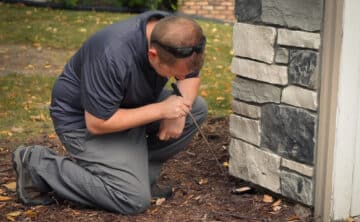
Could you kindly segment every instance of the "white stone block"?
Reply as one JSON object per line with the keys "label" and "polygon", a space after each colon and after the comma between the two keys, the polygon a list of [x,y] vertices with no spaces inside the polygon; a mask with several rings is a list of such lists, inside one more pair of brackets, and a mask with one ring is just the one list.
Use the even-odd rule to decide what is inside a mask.
{"label": "white stone block", "polygon": [[276,29],[272,27],[255,25],[248,24],[242,23],[235,23],[233,30],[233,38],[234,54],[238,56],[250,58],[262,61],[270,64],[273,63],[275,52],[274,46],[275,42],[276,34]]}
{"label": "white stone block", "polygon": [[[247,163],[245,154],[246,150],[244,149],[244,145],[242,145],[240,140],[232,138],[230,143],[229,150],[230,159],[229,160],[229,173],[234,176],[248,181],[249,180],[248,175]],[[250,146],[252,145],[247,144]]]}
{"label": "white stone block", "polygon": [[229,122],[230,128],[230,134],[235,137],[246,141],[252,144],[260,146],[260,121],[258,120],[249,119],[247,118],[232,114],[230,116],[230,124]]}
{"label": "white stone block", "polygon": [[252,148],[247,150],[247,156],[248,176],[250,181],[256,184],[258,184],[277,193],[281,193],[280,184],[280,163],[281,157],[275,154],[268,152],[256,148]]}
{"label": "white stone block", "polygon": [[233,100],[232,103],[232,108],[235,113],[252,118],[257,119],[259,119],[261,116],[261,107],[259,106],[253,105],[243,102],[235,100]]}
{"label": "white stone block", "polygon": [[289,60],[289,50],[285,48],[281,48],[281,47],[276,50],[275,62],[281,64],[288,64]]}
{"label": "white stone block", "polygon": [[256,80],[268,83],[280,85],[287,85],[288,81],[287,66],[271,65],[246,59],[243,59],[234,57],[232,60],[231,69],[232,72],[240,76]]}
{"label": "white stone block", "polygon": [[317,99],[317,93],[314,91],[291,85],[283,89],[281,101],[283,103],[312,110],[316,111],[318,106]]}
{"label": "white stone block", "polygon": [[319,33],[312,33],[301,31],[296,31],[285,29],[279,29],[278,32],[277,44],[280,45],[289,46],[293,46],[297,47],[315,49],[319,49],[321,40],[320,35]]}
{"label": "white stone block", "polygon": [[257,147],[239,140],[233,138],[230,145],[230,159],[229,168],[230,174],[234,176],[254,183],[271,190],[277,193],[280,193],[280,162],[281,158],[275,154],[267,152],[258,148]]}

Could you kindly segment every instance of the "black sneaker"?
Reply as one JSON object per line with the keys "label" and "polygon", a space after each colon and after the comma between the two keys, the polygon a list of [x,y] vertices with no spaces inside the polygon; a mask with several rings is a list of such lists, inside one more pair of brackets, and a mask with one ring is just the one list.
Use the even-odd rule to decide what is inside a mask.
{"label": "black sneaker", "polygon": [[157,199],[162,198],[169,199],[172,195],[173,194],[172,187],[168,186],[160,185],[156,183],[155,183],[151,185],[151,194],[153,199]]}
{"label": "black sneaker", "polygon": [[13,167],[16,173],[17,178],[16,179],[16,189],[18,197],[20,201],[27,205],[48,205],[54,203],[54,199],[49,196],[48,193],[42,193],[37,190],[35,185],[32,180],[29,172],[26,165],[30,155],[32,147],[25,147],[21,146],[16,149],[13,153],[12,158],[13,163]]}

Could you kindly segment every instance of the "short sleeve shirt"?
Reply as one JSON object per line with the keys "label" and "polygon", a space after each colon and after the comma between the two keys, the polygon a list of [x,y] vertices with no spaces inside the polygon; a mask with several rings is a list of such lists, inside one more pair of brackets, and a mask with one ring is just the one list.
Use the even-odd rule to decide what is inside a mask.
{"label": "short sleeve shirt", "polygon": [[57,133],[59,134],[81,128],[86,128],[84,113],[85,110],[95,116],[104,120],[108,119],[120,108],[134,108],[146,105],[155,102],[161,91],[167,82],[167,78],[162,77],[156,73],[149,63],[147,56],[148,46],[146,35],[146,25],[148,20],[155,17],[159,19],[169,14],[159,11],[151,11],[111,25],[96,33],[86,41],[83,45],[74,55],[65,66],[63,71],[55,83],[52,94],[52,99],[50,107],[50,113]]}

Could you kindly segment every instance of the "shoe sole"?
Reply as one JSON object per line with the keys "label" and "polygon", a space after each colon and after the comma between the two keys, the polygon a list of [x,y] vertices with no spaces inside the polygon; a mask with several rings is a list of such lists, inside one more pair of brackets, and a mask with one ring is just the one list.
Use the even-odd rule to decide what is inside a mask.
{"label": "shoe sole", "polygon": [[18,199],[26,205],[30,206],[43,205],[49,205],[55,202],[55,200],[49,197],[48,199],[40,200],[33,200],[25,197],[24,191],[20,188],[20,184],[24,183],[23,182],[23,169],[24,171],[23,164],[23,160],[21,160],[20,155],[21,150],[25,150],[23,157],[26,157],[27,153],[26,154],[26,149],[31,149],[29,148],[23,147],[19,147],[12,153],[13,167],[17,175],[16,184],[16,190],[18,197]]}
{"label": "shoe sole", "polygon": [[20,152],[25,149],[27,148],[23,147],[19,147],[12,153],[13,167],[15,171],[17,176],[16,181],[16,189],[18,196],[19,199],[25,204],[29,204],[29,201],[25,198],[23,193],[22,190],[19,185],[22,184],[23,181],[22,172],[23,174],[22,169],[23,171],[22,161],[20,157]]}

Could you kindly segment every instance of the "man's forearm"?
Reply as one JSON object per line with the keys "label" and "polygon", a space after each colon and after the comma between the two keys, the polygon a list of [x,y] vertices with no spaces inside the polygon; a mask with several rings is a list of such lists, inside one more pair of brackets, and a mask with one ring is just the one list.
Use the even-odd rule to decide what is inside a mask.
{"label": "man's forearm", "polygon": [[197,97],[200,86],[200,82],[201,82],[199,77],[195,77],[197,78],[190,78],[182,80],[177,81],[177,85],[182,95],[185,99],[186,100],[190,102],[190,104],[194,104],[193,103]]}
{"label": "man's forearm", "polygon": [[90,133],[97,134],[102,134],[125,130],[143,125],[151,122],[156,121],[162,118],[162,114],[158,111],[162,108],[159,103],[156,103],[133,109],[118,109],[109,119],[105,120],[98,118],[91,114],[85,111],[85,117],[87,129],[88,129]]}

